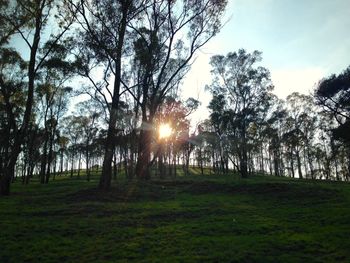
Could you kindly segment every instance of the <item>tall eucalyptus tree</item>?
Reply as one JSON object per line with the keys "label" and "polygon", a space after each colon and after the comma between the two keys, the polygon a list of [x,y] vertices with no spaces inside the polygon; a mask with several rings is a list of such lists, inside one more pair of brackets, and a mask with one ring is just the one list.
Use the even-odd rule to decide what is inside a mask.
{"label": "tall eucalyptus tree", "polygon": [[[12,127],[10,131],[12,139],[10,150],[0,172],[0,195],[8,195],[10,192],[10,181],[14,174],[14,170],[21,148],[30,125],[34,100],[35,81],[39,71],[47,57],[53,49],[49,47],[43,55],[38,56],[38,52],[43,43],[44,33],[55,10],[57,11],[55,18],[58,25],[57,33],[49,36],[52,44],[57,44],[73,22],[74,16],[62,13],[56,10],[64,9],[63,2],[51,0],[32,0],[28,1],[18,0],[13,1],[1,1],[0,18],[2,26],[0,32],[0,44],[2,49],[14,43],[10,41],[13,40],[15,36],[17,41],[22,40],[27,49],[17,56],[29,57],[25,67],[21,68],[25,75],[25,85],[24,110],[19,120],[13,118],[17,105],[13,103],[10,90],[13,85],[8,85],[10,76],[7,72],[2,71],[0,75],[0,89],[1,93],[4,98],[4,104],[6,105],[8,120]],[[6,48],[10,50],[15,48]]]}
{"label": "tall eucalyptus tree", "polygon": [[[270,78],[270,72],[265,68],[260,66],[256,67],[255,64],[261,61],[261,52],[257,51],[250,53],[246,52],[243,48],[237,52],[229,53],[225,56],[221,55],[212,56],[210,63],[212,67],[213,80],[211,85],[208,88],[216,99],[220,98],[223,110],[227,116],[224,121],[227,122],[226,136],[231,140],[229,157],[244,178],[248,176],[248,133],[249,129],[256,121],[262,113],[266,112],[267,102],[273,87]],[[237,156],[239,161],[238,165],[232,156]],[[212,117],[215,117],[212,111]]]}
{"label": "tall eucalyptus tree", "polygon": [[172,1],[163,0],[159,1],[149,1],[149,6],[143,10],[141,19],[132,21],[130,26],[134,31],[135,36],[134,47],[135,52],[134,61],[134,66],[137,70],[138,74],[138,85],[141,91],[140,104],[142,115],[142,123],[140,135],[138,158],[136,173],[139,178],[146,179],[150,177],[149,169],[151,154],[150,148],[152,141],[152,135],[154,131],[154,117],[167,96],[176,94],[179,84],[189,69],[190,63],[198,50],[202,47],[213,37],[218,33],[221,27],[221,19],[227,3],[226,0],[215,0]]}

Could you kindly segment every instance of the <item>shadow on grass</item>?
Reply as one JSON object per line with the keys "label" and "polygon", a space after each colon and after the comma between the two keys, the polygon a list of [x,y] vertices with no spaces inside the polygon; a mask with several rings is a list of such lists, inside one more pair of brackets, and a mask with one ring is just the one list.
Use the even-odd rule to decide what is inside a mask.
{"label": "shadow on grass", "polygon": [[179,180],[172,181],[156,180],[146,182],[134,181],[121,183],[113,187],[108,191],[103,191],[97,188],[91,188],[78,191],[70,194],[65,198],[67,202],[84,202],[88,201],[99,202],[127,202],[150,201],[165,201],[175,199],[178,194],[201,195],[211,194],[237,195],[246,195],[263,199],[267,199],[270,201],[287,202],[320,203],[329,201],[344,200],[342,193],[336,189],[324,187],[318,185],[284,182],[269,182],[251,183],[247,182],[243,183],[228,184],[209,181]]}

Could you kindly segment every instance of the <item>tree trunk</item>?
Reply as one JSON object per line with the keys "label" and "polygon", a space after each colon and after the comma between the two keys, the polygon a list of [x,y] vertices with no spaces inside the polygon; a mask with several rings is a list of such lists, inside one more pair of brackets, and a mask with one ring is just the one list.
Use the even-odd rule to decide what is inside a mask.
{"label": "tree trunk", "polygon": [[3,168],[3,175],[1,176],[0,183],[0,191],[1,195],[9,195],[10,193],[10,186],[11,180],[14,176],[15,164],[13,164],[13,166],[8,165],[4,170]]}
{"label": "tree trunk", "polygon": [[299,179],[302,179],[303,177],[301,167],[301,160],[299,150],[296,151],[297,163],[298,169]]}
{"label": "tree trunk", "polygon": [[189,171],[190,159],[190,152],[191,151],[187,150],[186,155],[186,160],[185,171],[186,175],[189,175]]}
{"label": "tree trunk", "polygon": [[80,178],[81,164],[82,151],[80,150],[79,149],[79,153],[78,168],[77,177]]}
{"label": "tree trunk", "polygon": [[245,148],[245,146],[241,147],[244,149],[242,149],[240,164],[240,171],[242,178],[247,178],[248,176],[248,166],[247,162],[248,162],[247,152]]}
{"label": "tree trunk", "polygon": [[274,172],[275,176],[280,176],[279,163],[278,154],[276,149],[273,150],[274,152],[273,156],[274,160],[273,158],[274,168]]}
{"label": "tree trunk", "polygon": [[71,170],[70,177],[72,178],[73,177],[74,165],[74,158],[75,150],[75,146],[73,146],[72,149],[72,151],[71,155],[72,153],[71,160]]}
{"label": "tree trunk", "polygon": [[46,136],[45,139],[43,150],[41,162],[40,177],[40,183],[43,184],[45,183],[45,177],[47,161],[47,142],[48,144],[47,140],[48,140]]}
{"label": "tree trunk", "polygon": [[293,150],[291,147],[290,156],[290,163],[291,167],[292,177],[295,178],[294,165],[293,154]]}
{"label": "tree trunk", "polygon": [[42,23],[42,12],[43,4],[42,7],[39,7],[35,19],[35,27],[33,39],[33,42],[30,49],[30,57],[28,67],[28,87],[25,110],[23,117],[22,125],[18,133],[16,134],[11,154],[9,159],[5,167],[3,167],[3,174],[0,175],[0,195],[10,195],[10,181],[14,174],[14,168],[18,157],[21,151],[21,146],[27,133],[31,116],[33,103],[34,91],[34,84],[36,73],[35,71],[36,57],[40,39],[40,35]]}
{"label": "tree trunk", "polygon": [[149,129],[151,122],[148,122],[148,126],[146,123],[145,126],[146,128],[141,130],[140,134],[139,149],[138,159],[136,167],[136,174],[139,179],[146,180],[150,179],[150,174],[149,167],[151,154],[150,150],[151,140],[151,132]]}
{"label": "tree trunk", "polygon": [[113,168],[113,179],[116,180],[117,178],[117,158],[116,153],[116,149],[115,147],[114,153]]}
{"label": "tree trunk", "polygon": [[53,147],[54,135],[54,131],[52,132],[50,132],[49,147],[49,152],[47,162],[47,170],[45,180],[45,184],[48,184],[51,173],[51,165],[53,157]]}
{"label": "tree trunk", "polygon": [[56,154],[54,159],[53,174],[53,180],[55,180],[57,172],[57,154]]}
{"label": "tree trunk", "polygon": [[89,163],[90,159],[89,146],[89,142],[87,142],[86,147],[86,177],[87,181],[90,181],[90,176]]}
{"label": "tree trunk", "polygon": [[263,143],[261,143],[261,156],[260,171],[264,174],[265,173],[264,168],[264,156],[263,147]]}
{"label": "tree trunk", "polygon": [[202,154],[203,156],[202,147],[200,147],[199,152],[199,159],[200,165],[201,175],[204,175],[203,158]]}
{"label": "tree trunk", "polygon": [[177,169],[178,159],[176,157],[178,156],[174,155],[173,158],[174,172],[174,178],[176,178],[177,173]]}
{"label": "tree trunk", "polygon": [[64,174],[63,173],[64,158],[64,151],[62,147],[61,152],[61,154],[60,159],[61,157],[60,168],[60,175]]}
{"label": "tree trunk", "polygon": [[[115,127],[117,119],[117,111],[118,103],[120,102],[117,102],[115,107],[113,109],[113,104],[112,106],[110,119],[106,142],[105,146],[104,161],[103,159],[102,173],[100,178],[99,187],[100,189],[107,190],[109,189],[111,185],[112,175],[112,166],[113,154],[115,138],[114,133],[115,135]],[[114,101],[120,101],[119,100],[119,88],[118,90],[118,97],[117,99],[115,95],[114,97]]]}
{"label": "tree trunk", "polygon": [[112,169],[113,151],[115,147],[115,129],[117,121],[117,114],[119,106],[120,93],[121,79],[121,61],[123,50],[125,33],[126,33],[127,18],[131,4],[131,1],[121,1],[122,7],[122,16],[120,24],[120,28],[118,34],[118,41],[116,51],[116,55],[114,87],[111,106],[109,123],[106,140],[104,158],[101,177],[100,176],[99,188],[104,190],[108,190],[111,186],[112,174]]}

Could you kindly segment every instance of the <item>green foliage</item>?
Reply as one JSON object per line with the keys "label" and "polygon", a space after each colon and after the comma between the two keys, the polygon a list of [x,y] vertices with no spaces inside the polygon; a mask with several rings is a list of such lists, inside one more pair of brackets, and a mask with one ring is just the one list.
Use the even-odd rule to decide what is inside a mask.
{"label": "green foliage", "polygon": [[349,145],[350,141],[349,133],[350,123],[350,66],[341,73],[342,74],[336,75],[334,74],[329,77],[324,79],[320,81],[315,91],[316,103],[322,107],[324,112],[328,113],[335,118],[339,125],[333,131],[334,138],[342,141]]}
{"label": "green foliage", "polygon": [[[179,177],[175,180],[155,180],[148,182],[126,181],[119,179],[118,184],[106,193],[96,189],[97,174],[90,182],[59,177],[49,185],[42,186],[36,183],[26,186],[15,182],[12,196],[0,199],[0,262],[55,262],[59,261],[76,262],[239,262],[345,262],[350,260],[349,245],[350,223],[350,186],[346,183],[306,181],[258,176],[243,180],[233,175],[225,176],[214,175]],[[193,168],[193,172],[197,172],[198,168]]]}

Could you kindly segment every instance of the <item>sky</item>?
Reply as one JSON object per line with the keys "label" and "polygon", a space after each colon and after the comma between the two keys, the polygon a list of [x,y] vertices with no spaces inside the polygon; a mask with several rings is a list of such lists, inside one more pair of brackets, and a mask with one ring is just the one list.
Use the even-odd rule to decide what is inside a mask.
{"label": "sky", "polygon": [[[199,109],[190,116],[192,125],[196,127],[199,122],[207,118],[209,114],[207,107],[211,99],[210,93],[204,90],[204,86],[211,83],[211,77],[209,61],[211,56],[218,54],[225,55],[229,52],[233,52],[243,48],[250,52],[257,50],[261,51],[263,59],[260,65],[270,70],[272,81],[275,87],[274,92],[277,96],[283,99],[294,91],[310,94],[319,80],[334,73],[338,74],[350,65],[350,0],[229,0],[224,20],[225,24],[221,31],[202,48],[197,54],[196,59],[182,86],[182,98],[193,97],[201,102]],[[23,42],[14,40],[19,50],[27,48]]]}
{"label": "sky", "polygon": [[250,52],[257,50],[262,51],[263,60],[260,64],[270,70],[272,81],[275,87],[274,93],[280,98],[284,99],[291,93],[295,91],[306,94],[310,94],[319,80],[334,73],[338,74],[350,65],[350,0],[230,0],[225,16],[226,23],[218,35],[213,38],[197,55],[196,60],[183,83],[182,94],[184,98],[193,97],[201,101],[202,105],[192,116],[192,123],[197,123],[208,117],[207,106],[211,98],[210,94],[204,90],[205,85],[211,83],[211,78],[209,60],[212,55],[219,54],[225,55],[229,52],[233,52],[243,48]]}

